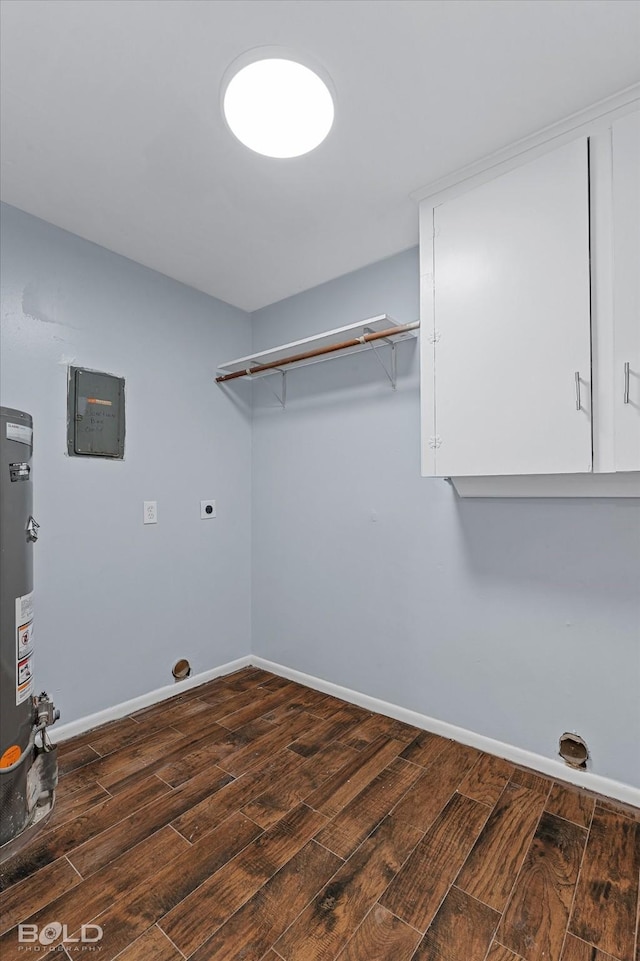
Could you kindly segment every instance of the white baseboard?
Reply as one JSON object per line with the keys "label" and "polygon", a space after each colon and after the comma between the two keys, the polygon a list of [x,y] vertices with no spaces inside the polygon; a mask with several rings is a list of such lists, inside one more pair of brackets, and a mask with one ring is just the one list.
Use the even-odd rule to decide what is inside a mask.
{"label": "white baseboard", "polygon": [[382,714],[508,760],[516,764],[533,769],[548,776],[635,806],[640,808],[640,789],[588,771],[573,770],[561,762],[436,719],[290,668],[257,656],[249,658],[252,665],[298,682],[314,689],[348,701],[371,711]]}
{"label": "white baseboard", "polygon": [[640,807],[640,789],[602,776],[590,771],[573,770],[557,760],[540,755],[359,692],[254,655],[247,655],[233,661],[193,676],[177,684],[167,685],[111,707],[52,729],[51,735],[54,742],[62,742],[73,737],[199,686],[217,677],[233,673],[247,666],[255,666],[368,709],[500,757],[522,766],[530,768],[555,779]]}
{"label": "white baseboard", "polygon": [[252,658],[247,655],[217,667],[200,673],[179,682],[150,691],[142,695],[63,725],[53,727],[50,731],[51,738],[55,743],[64,741],[100,726],[182,693],[187,690],[201,685],[217,677],[233,673],[252,664]]}

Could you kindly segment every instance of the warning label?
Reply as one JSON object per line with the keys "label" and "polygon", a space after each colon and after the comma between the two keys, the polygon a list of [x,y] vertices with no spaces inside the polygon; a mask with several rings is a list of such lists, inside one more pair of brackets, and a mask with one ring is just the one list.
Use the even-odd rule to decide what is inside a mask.
{"label": "warning label", "polygon": [[32,679],[32,655],[31,655],[18,662],[18,689],[19,691],[30,683]]}
{"label": "warning label", "polygon": [[16,704],[19,705],[31,696],[34,688],[33,671],[33,591],[28,594],[17,598],[15,602],[16,616]]}
{"label": "warning label", "polygon": [[8,422],[6,426],[6,435],[7,439],[17,441],[24,444],[31,445],[32,443],[32,428],[21,424],[12,423]]}
{"label": "warning label", "polygon": [[18,625],[23,625],[33,620],[33,590],[31,592],[21,597],[16,598],[16,620]]}
{"label": "warning label", "polygon": [[0,758],[0,768],[6,768],[12,765],[20,758],[22,752],[19,745],[12,745],[6,749]]}
{"label": "warning label", "polygon": [[32,651],[33,646],[32,642],[33,636],[33,621],[28,624],[18,628],[18,660],[21,660],[25,656]]}

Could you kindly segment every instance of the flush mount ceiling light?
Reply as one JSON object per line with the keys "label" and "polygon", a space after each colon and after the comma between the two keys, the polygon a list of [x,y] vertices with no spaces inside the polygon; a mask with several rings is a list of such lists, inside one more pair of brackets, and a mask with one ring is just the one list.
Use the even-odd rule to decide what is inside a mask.
{"label": "flush mount ceiling light", "polygon": [[300,63],[283,57],[271,57],[266,59],[256,59],[237,70],[227,84],[223,97],[223,111],[230,129],[241,142],[255,152],[274,158],[291,158],[300,156],[314,149],[326,138],[332,126],[334,115],[333,99],[327,86],[317,73]]}

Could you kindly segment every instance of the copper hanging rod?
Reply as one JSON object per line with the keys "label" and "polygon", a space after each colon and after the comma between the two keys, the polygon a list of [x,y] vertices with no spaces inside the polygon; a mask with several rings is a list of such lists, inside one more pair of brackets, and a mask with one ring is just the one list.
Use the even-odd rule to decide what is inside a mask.
{"label": "copper hanging rod", "polygon": [[418,321],[408,324],[395,326],[379,331],[364,334],[360,337],[354,338],[334,344],[321,347],[274,361],[225,374],[216,377],[216,383],[222,383],[235,379],[263,372],[331,353],[369,343],[384,338],[389,339],[401,333],[408,332],[420,326]]}

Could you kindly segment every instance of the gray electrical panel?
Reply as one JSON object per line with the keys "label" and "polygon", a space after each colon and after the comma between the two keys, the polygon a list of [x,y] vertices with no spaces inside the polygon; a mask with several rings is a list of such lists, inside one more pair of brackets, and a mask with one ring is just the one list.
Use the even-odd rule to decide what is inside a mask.
{"label": "gray electrical panel", "polygon": [[73,456],[92,455],[120,459],[124,456],[125,415],[124,404],[124,378],[82,368],[70,367],[68,391],[68,453]]}

